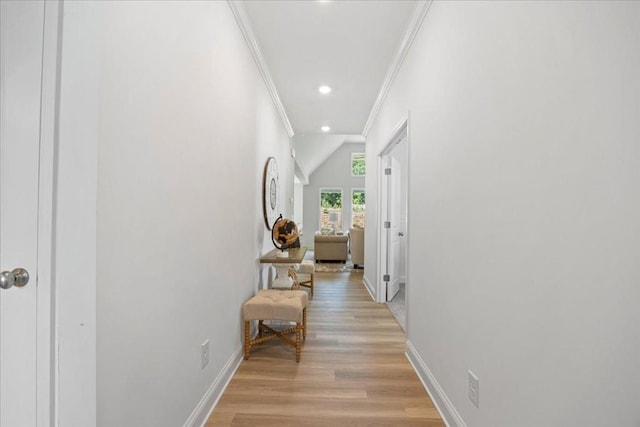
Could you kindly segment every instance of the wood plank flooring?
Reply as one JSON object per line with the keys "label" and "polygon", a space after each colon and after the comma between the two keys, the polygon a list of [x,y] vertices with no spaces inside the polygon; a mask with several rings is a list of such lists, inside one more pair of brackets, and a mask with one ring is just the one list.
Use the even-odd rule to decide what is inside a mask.
{"label": "wood plank flooring", "polygon": [[441,418],[405,356],[405,336],[385,304],[378,304],[372,301],[362,282],[362,270],[349,273],[316,273],[315,294],[308,307],[308,327],[307,338],[303,345],[300,364],[295,362],[295,349],[275,340],[253,347],[248,361],[244,361],[232,379],[206,425],[215,426],[445,426]]}

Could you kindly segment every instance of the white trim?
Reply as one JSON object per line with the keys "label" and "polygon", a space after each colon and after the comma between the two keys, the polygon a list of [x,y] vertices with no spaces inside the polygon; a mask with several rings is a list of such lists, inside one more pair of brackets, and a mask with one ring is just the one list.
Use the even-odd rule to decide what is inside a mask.
{"label": "white trim", "polygon": [[185,423],[182,427],[204,427],[207,421],[224,392],[233,376],[239,367],[243,359],[243,350],[241,344],[235,350],[225,365]]}
{"label": "white trim", "polygon": [[41,91],[38,203],[38,213],[37,312],[37,357],[36,362],[37,400],[37,427],[58,426],[57,412],[57,383],[58,361],[55,353],[57,330],[55,287],[54,277],[55,267],[53,247],[54,235],[53,229],[54,181],[56,164],[55,153],[57,144],[60,62],[61,52],[60,45],[62,26],[62,2],[56,0],[44,1],[44,24]]}
{"label": "white trim", "polygon": [[466,427],[466,424],[447,395],[413,345],[407,338],[407,347],[406,356],[430,397],[445,423],[449,427]]}
{"label": "white trim", "polygon": [[253,58],[281,119],[284,127],[287,133],[290,138],[294,136],[294,132],[283,105],[278,94],[277,90],[272,78],[268,67],[251,26],[250,21],[246,13],[243,2],[238,0],[226,0],[244,37]]}
{"label": "white trim", "polygon": [[415,6],[404,33],[403,37],[396,53],[388,69],[383,83],[371,110],[362,132],[362,136],[366,137],[377,116],[379,111],[384,103],[393,83],[414,40],[428,12],[433,1],[429,0],[427,1],[419,1]]}
{"label": "white trim", "polygon": [[366,276],[363,276],[363,284],[365,285],[365,289],[367,290],[371,297],[374,302],[378,302],[376,299],[373,286],[369,280]]}
{"label": "white trim", "polygon": [[412,124],[411,119],[411,112],[407,111],[406,116],[402,119],[406,121],[406,152],[407,158],[406,165],[406,169],[405,208],[405,275],[404,279],[405,287],[405,332],[407,336],[410,330],[410,309],[409,304],[411,292],[411,287],[409,281],[411,266],[409,262],[411,251],[410,245],[411,227],[410,203],[411,177],[411,147],[412,135],[411,128]]}
{"label": "white trim", "polygon": [[406,112],[401,118],[390,134],[391,136],[386,140],[388,141],[383,148],[379,151],[379,156],[382,157],[389,154],[392,151],[396,144],[400,142],[403,135],[406,131],[408,137],[409,113],[410,112]]}
{"label": "white trim", "polygon": [[378,157],[378,198],[377,215],[378,221],[375,225],[375,229],[377,233],[377,240],[378,270],[376,273],[376,301],[380,303],[386,302],[386,282],[384,282],[383,277],[387,272],[387,248],[386,231],[383,227],[383,223],[387,220],[387,211],[385,207],[387,200],[388,191],[385,189],[387,180],[384,170],[387,165],[387,160],[382,153]]}

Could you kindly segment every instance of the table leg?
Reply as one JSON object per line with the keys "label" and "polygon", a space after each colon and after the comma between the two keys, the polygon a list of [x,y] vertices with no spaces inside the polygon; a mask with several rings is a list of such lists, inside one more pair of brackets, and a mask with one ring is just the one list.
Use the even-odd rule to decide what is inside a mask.
{"label": "table leg", "polygon": [[273,264],[276,271],[276,276],[273,281],[271,287],[275,289],[291,289],[293,283],[292,279],[288,276],[288,271],[294,264],[285,264],[279,263],[277,264]]}

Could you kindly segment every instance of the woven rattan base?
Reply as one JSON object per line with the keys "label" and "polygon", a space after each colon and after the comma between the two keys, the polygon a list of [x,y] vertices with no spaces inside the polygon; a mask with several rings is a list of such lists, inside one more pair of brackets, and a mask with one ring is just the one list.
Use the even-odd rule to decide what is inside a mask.
{"label": "woven rattan base", "polygon": [[[245,321],[244,330],[244,359],[248,360],[251,347],[258,344],[277,338],[289,345],[295,348],[296,356],[296,362],[300,362],[301,352],[301,339],[306,340],[306,306],[302,312],[302,322],[296,322],[294,326],[281,330],[277,330],[265,324],[263,320],[259,320],[258,325],[258,331],[257,335],[254,339],[250,339],[251,321]],[[295,334],[295,341],[286,335]]]}

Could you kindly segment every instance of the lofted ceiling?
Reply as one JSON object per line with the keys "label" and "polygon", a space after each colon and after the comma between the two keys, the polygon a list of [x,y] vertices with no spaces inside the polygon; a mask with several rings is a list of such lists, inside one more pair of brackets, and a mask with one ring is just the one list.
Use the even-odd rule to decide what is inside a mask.
{"label": "lofted ceiling", "polygon": [[[244,1],[236,0],[230,4],[289,133],[293,138],[297,162],[304,182],[309,175],[344,142],[355,142],[354,138],[364,141],[370,120],[384,97],[382,95],[392,79],[421,21],[420,15],[426,10],[425,1],[393,0],[332,0]],[[329,94],[323,95],[317,90],[323,84],[332,88]],[[327,132],[320,131],[322,126],[328,126],[332,129]]]}

